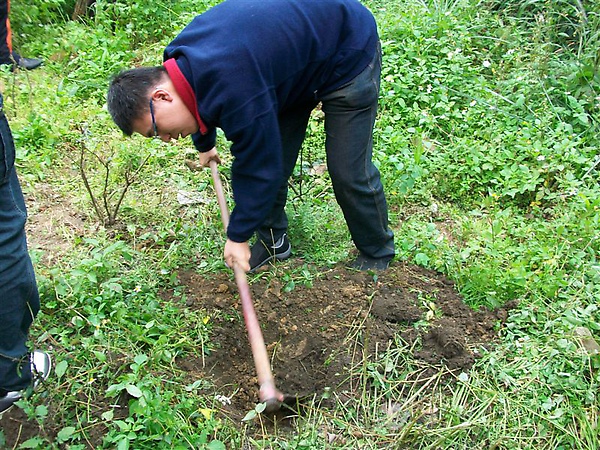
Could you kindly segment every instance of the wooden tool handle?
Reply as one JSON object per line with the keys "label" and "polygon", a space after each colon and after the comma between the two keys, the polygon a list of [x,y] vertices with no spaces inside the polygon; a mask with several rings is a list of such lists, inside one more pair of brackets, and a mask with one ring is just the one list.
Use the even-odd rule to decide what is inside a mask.
{"label": "wooden tool handle", "polygon": [[[276,389],[268,355],[259,322],[254,307],[245,271],[238,264],[234,262],[233,267],[236,282],[240,296],[245,323],[256,369],[259,387],[259,397],[260,401],[270,403],[283,401],[283,394]],[[209,163],[211,170],[214,185],[221,213],[222,221],[226,232],[229,221],[229,214],[219,173],[216,161],[212,160]]]}

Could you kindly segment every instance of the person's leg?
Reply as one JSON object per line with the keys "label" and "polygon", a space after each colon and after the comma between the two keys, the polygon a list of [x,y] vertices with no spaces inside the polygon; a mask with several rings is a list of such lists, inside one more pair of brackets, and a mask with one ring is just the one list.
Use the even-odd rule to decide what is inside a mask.
{"label": "person's leg", "polygon": [[280,188],[274,205],[269,215],[257,232],[258,237],[266,241],[275,240],[279,239],[287,230],[288,222],[285,210],[285,205],[287,200],[288,186],[287,181],[293,172],[300,149],[304,140],[307,126],[310,114],[315,105],[311,104],[281,114],[279,118],[279,127],[282,144],[283,156],[284,182]]}
{"label": "person's leg", "polygon": [[321,99],[325,116],[326,144],[328,169],[331,177],[336,198],[342,210],[355,245],[366,259],[383,260],[385,268],[394,255],[394,236],[388,225],[387,205],[379,172],[372,161],[373,127],[377,111],[381,65],[381,55],[379,50],[370,65],[350,83]]}
{"label": "person's leg", "polygon": [[283,113],[279,117],[279,125],[283,154],[284,183],[279,188],[275,203],[270,213],[257,232],[257,242],[252,246],[250,262],[251,271],[275,259],[285,259],[291,255],[291,247],[286,235],[288,224],[287,216],[285,212],[288,190],[288,185],[287,181],[293,172],[300,149],[304,140],[307,126],[311,111],[317,105],[313,104],[308,104]]}
{"label": "person's leg", "polygon": [[9,10],[9,4],[8,0],[0,0],[0,65],[5,64],[12,64],[11,53],[12,52],[10,34],[10,29],[8,16]]}
{"label": "person's leg", "polygon": [[26,343],[30,326],[40,307],[38,292],[31,260],[28,253],[24,226],[26,218],[25,203],[14,166],[15,150],[9,126],[4,114],[0,109],[0,390],[9,391],[18,391],[30,385],[32,381],[30,355]]}
{"label": "person's leg", "polygon": [[13,50],[12,41],[12,36],[9,16],[10,10],[10,0],[0,0],[0,65],[10,65],[12,71],[15,65],[20,68],[31,70],[37,68],[43,63],[42,59],[36,58],[31,58],[23,57]]}

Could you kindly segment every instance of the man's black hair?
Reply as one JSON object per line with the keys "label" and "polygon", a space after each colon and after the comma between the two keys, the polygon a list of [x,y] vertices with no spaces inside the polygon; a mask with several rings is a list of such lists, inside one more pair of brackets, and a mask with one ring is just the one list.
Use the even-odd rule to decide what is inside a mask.
{"label": "man's black hair", "polygon": [[158,66],[154,67],[142,67],[123,71],[114,77],[110,84],[107,96],[107,102],[108,110],[117,126],[128,136],[133,135],[133,122],[140,118],[149,108],[150,90],[159,83],[167,72],[163,66]]}

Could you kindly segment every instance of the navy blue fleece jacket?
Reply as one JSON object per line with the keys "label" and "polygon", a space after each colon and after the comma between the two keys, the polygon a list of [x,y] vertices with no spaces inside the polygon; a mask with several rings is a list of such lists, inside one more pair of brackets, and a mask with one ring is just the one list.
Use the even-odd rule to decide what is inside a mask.
{"label": "navy blue fleece jacket", "polygon": [[277,115],[298,105],[318,102],[319,98],[350,81],[368,65],[377,49],[378,35],[375,21],[371,13],[356,0],[227,0],[195,18],[164,50],[165,65],[179,92],[199,123],[200,129],[192,138],[196,148],[201,152],[210,150],[215,144],[215,127],[221,128],[232,144],[231,149],[234,159],[232,166],[232,182],[235,204],[227,233],[232,242],[246,242],[263,222],[273,206],[277,191],[284,181],[282,170],[282,149]]}

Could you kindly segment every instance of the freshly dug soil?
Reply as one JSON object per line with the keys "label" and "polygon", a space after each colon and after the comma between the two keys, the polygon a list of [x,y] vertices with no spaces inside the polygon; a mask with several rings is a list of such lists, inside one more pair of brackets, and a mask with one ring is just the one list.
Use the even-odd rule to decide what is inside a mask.
{"label": "freshly dug soil", "polygon": [[[360,393],[359,369],[364,360],[374,361],[388,349],[400,346],[412,354],[412,360],[425,373],[428,369],[432,375],[445,368],[446,373],[457,375],[471,367],[476,359],[478,348],[492,344],[502,323],[507,315],[506,309],[475,311],[464,304],[451,281],[438,273],[417,266],[395,261],[388,270],[378,273],[358,272],[340,266],[320,271],[307,287],[298,279],[293,289],[289,280],[284,283],[277,270],[266,269],[251,278],[251,293],[270,357],[277,387],[286,394],[298,396],[309,402],[312,394],[317,400],[328,390],[332,399],[347,399]],[[202,379],[210,381],[214,395],[224,402],[214,401],[220,414],[238,423],[258,403],[258,389],[255,369],[244,323],[236,284],[231,273],[225,272],[204,276],[191,271],[179,273],[179,280],[185,288],[188,308],[205,310],[213,324],[212,349],[207,355],[192,355],[176,362],[188,375],[187,384]],[[53,414],[49,414],[42,429],[33,421],[28,421],[22,409],[12,408],[0,421],[8,449],[37,435],[51,439],[65,425],[53,424]],[[95,429],[94,435],[88,437],[91,448],[102,445],[101,429]],[[331,406],[331,401],[318,403],[323,407]],[[165,301],[170,301],[172,296],[164,292]]]}
{"label": "freshly dug soil", "polygon": [[[469,370],[477,356],[477,348],[490,345],[497,335],[497,327],[506,317],[506,310],[476,311],[465,305],[450,280],[438,273],[413,265],[396,262],[387,270],[377,273],[355,271],[341,266],[324,271],[307,286],[296,285],[290,290],[268,269],[251,282],[251,293],[272,364],[276,385],[283,393],[304,398],[313,394],[318,398],[327,390],[348,397],[359,383],[351,375],[366,358],[371,361],[398,343],[395,335],[421,366],[427,366],[432,374],[444,367],[456,375]],[[187,287],[188,307],[205,309],[214,323],[212,342],[216,348],[207,356],[187,359],[178,363],[190,374],[190,382],[204,377],[213,381],[215,395],[227,397],[231,402],[221,408],[224,414],[237,421],[258,403],[258,388],[254,364],[243,320],[237,287],[230,273],[217,274],[207,278],[192,272],[180,273],[181,283]]]}

